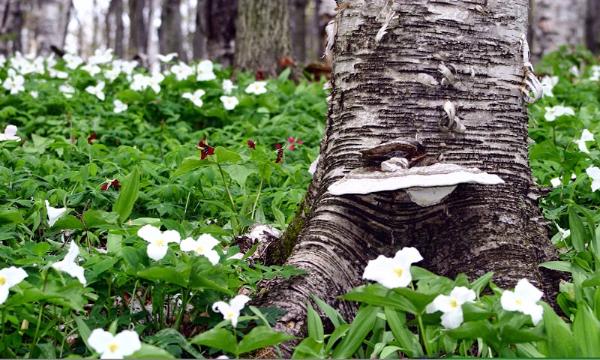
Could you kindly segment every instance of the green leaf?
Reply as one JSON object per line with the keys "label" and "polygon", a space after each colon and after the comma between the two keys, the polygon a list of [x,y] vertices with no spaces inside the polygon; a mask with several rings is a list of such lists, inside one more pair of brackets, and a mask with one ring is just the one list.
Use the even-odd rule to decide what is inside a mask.
{"label": "green leaf", "polygon": [[112,212],[108,212],[97,210],[89,210],[84,213],[82,218],[84,223],[87,228],[94,228],[99,227],[110,224],[115,224],[119,218],[118,214]]}
{"label": "green leaf", "polygon": [[183,160],[181,165],[177,168],[173,174],[176,177],[184,175],[203,167],[208,166],[214,163],[207,159],[202,160],[197,158],[187,158]]}
{"label": "green leaf", "polygon": [[354,289],[341,297],[345,300],[361,302],[364,303],[384,307],[390,307],[414,314],[420,313],[418,309],[412,302],[396,293],[377,284],[373,284],[371,285],[361,286]]}
{"label": "green leaf", "polygon": [[241,187],[244,187],[248,177],[249,176],[254,173],[256,173],[256,170],[242,165],[231,165],[223,168],[224,171]]}
{"label": "green leaf", "polygon": [[543,267],[552,270],[566,272],[572,272],[572,264],[566,261],[549,261],[541,264],[538,266]]}
{"label": "green leaf", "polygon": [[237,354],[237,341],[235,336],[231,332],[226,329],[222,328],[216,328],[211,330],[207,331],[196,336],[190,341],[191,343],[225,351],[231,354]]}
{"label": "green leaf", "polygon": [[84,226],[82,222],[76,217],[69,214],[67,214],[62,216],[56,221],[52,227],[52,229],[61,230],[83,230]]}
{"label": "green leaf", "polygon": [[487,321],[480,320],[482,321],[476,321],[463,323],[461,326],[455,329],[447,331],[447,334],[452,337],[459,340],[462,339],[474,339],[481,338],[489,342],[493,335],[493,330]]}
{"label": "green leaf", "polygon": [[129,217],[137,200],[140,188],[140,174],[138,169],[134,167],[134,170],[124,179],[123,184],[118,197],[113,207],[113,211],[119,214],[119,220],[122,222],[126,221]]}
{"label": "green leaf", "polygon": [[91,331],[86,323],[78,316],[74,316],[74,319],[77,325],[77,327],[79,334],[81,338],[84,342],[87,347],[93,352],[94,350],[90,348],[89,344],[88,343],[88,339],[91,333]]}
{"label": "green leaf", "polygon": [[315,340],[309,337],[310,338],[305,338],[302,342],[295,347],[294,352],[291,359],[319,359],[324,357],[322,354],[323,347],[323,343]]}
{"label": "green leaf", "polygon": [[571,236],[570,236],[573,247],[578,251],[584,251],[587,236],[584,225],[581,219],[577,213],[574,207],[570,207],[568,211],[569,225],[571,232]]}
{"label": "green leaf", "polygon": [[248,353],[252,351],[279,344],[285,341],[293,339],[294,337],[288,334],[276,331],[266,326],[258,326],[251,330],[239,343],[237,351],[237,355]]}
{"label": "green leaf", "polygon": [[323,313],[327,316],[334,326],[336,328],[343,324],[347,323],[346,322],[336,309],[327,304],[326,302],[314,295],[311,295],[311,297],[316,304]]}
{"label": "green leaf", "polygon": [[226,163],[236,163],[242,160],[241,156],[237,153],[233,151],[227,149],[223,147],[217,146],[215,149],[215,153],[216,161],[221,164]]}
{"label": "green leaf", "polygon": [[411,358],[416,358],[423,357],[424,353],[417,335],[413,334],[408,328],[406,324],[406,318],[405,314],[388,307],[387,306],[384,310],[387,322],[394,336],[396,341],[401,347],[403,352]]}
{"label": "green leaf", "polygon": [[401,295],[412,303],[412,304],[417,310],[420,313],[424,311],[425,307],[433,301],[438,294],[426,294],[420,293],[408,288],[397,288],[393,291]]}
{"label": "green leaf", "polygon": [[319,315],[309,303],[307,309],[307,323],[308,333],[309,337],[313,339],[318,342],[322,343],[324,340],[324,334],[323,325],[321,319]]}
{"label": "green leaf", "polygon": [[360,309],[351,325],[348,333],[336,349],[332,355],[332,357],[337,359],[342,358],[351,358],[363,342],[376,323],[378,308],[371,306],[367,306]]}
{"label": "green leaf", "polygon": [[15,224],[19,224],[24,222],[24,220],[18,209],[0,209],[0,224],[5,224],[10,223]]}
{"label": "green leaf", "polygon": [[173,268],[164,266],[155,266],[136,272],[139,277],[154,281],[165,281],[163,282],[179,285],[185,287],[188,285],[190,276],[191,268],[188,264],[180,264],[177,268]]}
{"label": "green leaf", "polygon": [[585,303],[578,303],[578,309],[573,324],[573,334],[579,348],[580,352],[578,355],[582,357],[591,357],[596,358],[600,357],[600,323],[593,312]]}
{"label": "green leaf", "polygon": [[544,308],[543,319],[544,326],[547,337],[547,346],[548,352],[546,355],[553,358],[570,358],[578,356],[576,349],[575,340],[568,324],[563,321],[554,311],[550,306],[543,304]]}
{"label": "green leaf", "polygon": [[488,272],[474,281],[471,285],[471,289],[479,296],[480,295],[482,291],[489,283],[493,277],[494,273],[492,272]]}
{"label": "green leaf", "polygon": [[590,277],[584,281],[583,280],[582,286],[585,287],[589,287],[600,286],[600,274],[599,274],[591,277]]}
{"label": "green leaf", "polygon": [[133,354],[127,357],[129,358],[138,359],[172,359],[175,357],[168,352],[162,349],[152,345],[146,344],[142,344],[141,349],[137,351]]}

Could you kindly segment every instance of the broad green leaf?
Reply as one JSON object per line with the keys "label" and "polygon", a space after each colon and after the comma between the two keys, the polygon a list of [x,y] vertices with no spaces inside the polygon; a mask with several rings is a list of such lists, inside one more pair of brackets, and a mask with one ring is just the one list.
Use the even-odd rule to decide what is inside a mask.
{"label": "broad green leaf", "polygon": [[237,351],[237,355],[248,353],[252,351],[276,345],[286,341],[293,339],[294,337],[288,334],[276,331],[266,326],[258,326],[251,330],[239,343]]}
{"label": "broad green leaf", "polygon": [[365,306],[359,310],[347,334],[340,344],[336,348],[331,357],[338,359],[343,358],[351,358],[363,342],[376,323],[378,308],[371,306]]}
{"label": "broad green leaf", "polygon": [[361,286],[352,290],[341,297],[344,299],[350,301],[355,301],[383,307],[391,307],[414,314],[420,313],[419,312],[418,308],[407,299],[393,291],[376,284]]}
{"label": "broad green leaf", "polygon": [[571,239],[573,247],[578,251],[584,251],[586,242],[587,236],[583,222],[577,213],[574,207],[570,207],[568,211],[569,223],[569,227],[571,231]]}
{"label": "broad green leaf", "polygon": [[237,153],[231,150],[229,150],[223,147],[217,146],[215,149],[215,153],[216,161],[221,164],[226,163],[236,163],[242,160],[241,156]]}
{"label": "broad green leaf", "polygon": [[202,333],[196,336],[190,341],[191,343],[225,351],[231,354],[237,354],[237,341],[235,336],[228,330],[224,328],[215,328],[208,331]]}
{"label": "broad green leaf", "polygon": [[479,296],[483,290],[489,283],[493,277],[494,273],[492,272],[488,272],[474,281],[471,285],[471,289]]}
{"label": "broad green leaf", "polygon": [[168,352],[162,349],[152,345],[142,343],[141,349],[137,351],[133,354],[127,357],[129,358],[138,359],[172,359],[175,357]]}
{"label": "broad green leaf", "polygon": [[[81,338],[84,342],[87,347],[89,348],[88,340],[91,333],[91,331],[88,326],[83,320],[82,318],[78,316],[74,316],[74,319],[77,325],[77,327],[79,334]],[[90,351],[94,352],[94,350],[90,348]]]}
{"label": "broad green leaf", "polygon": [[406,324],[406,318],[405,314],[388,307],[387,306],[384,310],[387,322],[397,342],[400,346],[403,352],[409,357],[414,358],[423,357],[424,354],[417,335],[413,334],[408,328]]}
{"label": "broad green leaf", "polygon": [[295,347],[294,352],[291,359],[314,359],[323,358],[322,352],[323,348],[323,343],[315,340],[309,337],[310,338],[306,338]]}
{"label": "broad green leaf", "polygon": [[315,302],[321,311],[327,316],[334,326],[336,328],[340,326],[341,324],[345,324],[346,322],[336,309],[327,304],[326,302],[312,294],[311,297]]}
{"label": "broad green leaf", "polygon": [[323,325],[321,319],[319,315],[309,303],[307,309],[307,321],[308,333],[309,337],[313,339],[318,342],[322,343],[324,340],[324,334]]}
{"label": "broad green leaf", "polygon": [[541,264],[538,266],[553,270],[565,272],[572,272],[572,268],[571,263],[570,263],[566,261],[549,261]]}
{"label": "broad green leaf", "polygon": [[134,167],[134,170],[124,179],[123,184],[118,197],[113,206],[113,211],[119,214],[119,220],[122,222],[126,221],[129,217],[132,211],[139,194],[140,186],[140,174],[138,169]]}
{"label": "broad green leaf", "polygon": [[9,223],[18,224],[25,222],[21,214],[18,209],[0,209],[0,224],[5,224]]}
{"label": "broad green leaf", "polygon": [[179,285],[185,287],[188,285],[190,276],[191,267],[185,264],[182,264],[176,268],[169,267],[163,266],[156,266],[145,269],[137,272],[138,276],[149,280],[158,281],[165,281],[163,282]]}
{"label": "broad green leaf", "polygon": [[570,358],[578,356],[575,340],[568,324],[563,321],[554,311],[550,306],[543,304],[544,308],[543,319],[544,326],[547,337],[547,341],[548,357],[559,358]]}
{"label": "broad green leaf", "polygon": [[243,165],[231,165],[223,168],[223,169],[240,187],[244,187],[248,177],[252,174],[257,172],[256,170]]}
{"label": "broad green leaf", "polygon": [[592,357],[596,358],[600,357],[600,323],[593,312],[585,303],[582,302],[578,304],[578,309],[573,324],[573,333],[575,340],[577,343],[580,351],[579,356],[586,357]]}
{"label": "broad green leaf", "polygon": [[174,177],[182,176],[196,170],[210,165],[214,163],[208,159],[204,159],[204,160],[196,158],[186,158],[173,174]]}

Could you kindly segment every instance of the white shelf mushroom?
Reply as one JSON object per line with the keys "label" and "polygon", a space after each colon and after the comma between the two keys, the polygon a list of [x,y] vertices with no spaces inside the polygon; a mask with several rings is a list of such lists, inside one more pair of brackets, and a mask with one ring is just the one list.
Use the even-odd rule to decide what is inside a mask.
{"label": "white shelf mushroom", "polygon": [[[409,168],[403,168],[402,164],[406,162],[401,159],[393,158],[381,164],[384,170],[372,170],[361,168],[351,172],[343,178],[329,186],[328,190],[333,195],[360,194],[366,194],[385,191],[405,190],[413,202],[424,207],[437,204],[454,191],[459,184],[467,183],[489,185],[495,185],[505,183],[499,176],[482,171],[476,168],[468,168],[455,164],[438,163],[427,166],[420,166]],[[388,166],[394,163],[400,166]]]}

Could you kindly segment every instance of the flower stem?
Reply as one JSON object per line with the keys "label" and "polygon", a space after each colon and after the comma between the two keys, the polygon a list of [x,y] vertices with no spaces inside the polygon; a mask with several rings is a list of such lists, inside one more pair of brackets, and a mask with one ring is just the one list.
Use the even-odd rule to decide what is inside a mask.
{"label": "flower stem", "polygon": [[419,332],[421,335],[422,341],[426,352],[428,357],[432,357],[431,351],[429,347],[425,332],[425,328],[420,314],[416,315],[418,322]]}
{"label": "flower stem", "polygon": [[[227,182],[221,166],[221,165],[217,163],[217,166],[224,184],[225,189],[229,199],[232,207],[232,211],[234,212],[237,217],[238,213],[235,203],[231,194],[229,186]],[[234,228],[234,231],[238,232],[237,231],[237,218],[233,217],[232,220],[236,219],[234,220],[236,221],[231,221],[235,224],[232,224]]]}
{"label": "flower stem", "polygon": [[263,179],[262,176],[259,185],[258,192],[252,209],[251,218],[254,219],[255,213],[259,199],[261,195],[263,183]]}

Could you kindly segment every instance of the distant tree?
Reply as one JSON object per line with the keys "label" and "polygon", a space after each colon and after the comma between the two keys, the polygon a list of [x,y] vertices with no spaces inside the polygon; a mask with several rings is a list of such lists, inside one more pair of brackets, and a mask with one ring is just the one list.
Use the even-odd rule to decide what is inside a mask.
{"label": "distant tree", "polygon": [[182,18],[180,8],[181,4],[181,0],[164,0],[163,3],[161,17],[161,24],[159,30],[159,51],[163,54],[171,53],[174,52],[179,54],[179,58],[185,61],[187,57],[183,49]]}
{"label": "distant tree", "polygon": [[146,0],[129,0],[129,16],[130,22],[129,47],[129,55],[133,56],[147,53],[148,35],[148,24],[144,16],[144,10],[146,6]]}
{"label": "distant tree", "polygon": [[21,50],[22,46],[21,41],[21,30],[23,22],[23,12],[20,0],[0,0],[0,54],[4,54],[6,55]]}
{"label": "distant tree", "polygon": [[306,60],[306,54],[307,50],[306,43],[306,24],[307,20],[306,15],[306,8],[309,0],[289,0],[290,24],[290,28],[292,41],[293,59],[303,64]]}
{"label": "distant tree", "polygon": [[221,63],[225,66],[233,66],[236,34],[236,21],[238,2],[237,0],[202,0],[204,7],[197,9],[203,13],[198,13],[199,18],[203,23],[201,29],[205,32],[202,34],[205,38],[206,53],[204,56]]}
{"label": "distant tree", "polygon": [[35,41],[34,48],[40,54],[49,54],[52,46],[63,49],[72,5],[72,0],[36,0],[33,12],[35,28]]}
{"label": "distant tree", "polygon": [[586,44],[589,49],[597,54],[600,50],[600,1],[596,0],[588,0],[587,3],[586,32]]}
{"label": "distant tree", "polygon": [[106,38],[108,47],[113,48],[117,57],[122,58],[125,56],[124,51],[124,46],[123,42],[124,38],[123,6],[123,0],[111,0],[106,17]]}
{"label": "distant tree", "polygon": [[585,43],[585,26],[586,12],[588,0],[535,0],[533,3],[532,15],[533,19],[532,30],[532,42],[531,46],[532,56],[533,60],[537,60],[547,53],[556,50],[562,45],[581,45]]}
{"label": "distant tree", "polygon": [[275,74],[278,66],[278,61],[287,56],[291,56],[291,42],[289,20],[288,0],[238,0],[238,12],[236,26],[235,55],[235,67],[254,71],[258,70],[263,71],[267,74]]}

